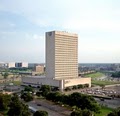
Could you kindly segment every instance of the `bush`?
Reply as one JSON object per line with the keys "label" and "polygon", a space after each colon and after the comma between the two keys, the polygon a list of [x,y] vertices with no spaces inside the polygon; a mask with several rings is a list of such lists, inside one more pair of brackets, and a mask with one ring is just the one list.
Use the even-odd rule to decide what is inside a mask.
{"label": "bush", "polygon": [[41,110],[37,111],[32,115],[35,116],[48,116],[48,112],[46,111],[39,111]]}
{"label": "bush", "polygon": [[70,91],[72,89],[70,87],[66,87],[65,90],[66,91]]}
{"label": "bush", "polygon": [[76,86],[79,88],[77,89],[84,88],[84,85],[80,84]]}
{"label": "bush", "polygon": [[37,91],[39,92],[36,92],[36,96],[40,97],[41,96],[41,92]]}
{"label": "bush", "polygon": [[88,88],[89,86],[89,84],[83,84],[85,85],[83,86]]}
{"label": "bush", "polygon": [[75,84],[72,89],[74,89],[72,90],[78,89],[78,88]]}

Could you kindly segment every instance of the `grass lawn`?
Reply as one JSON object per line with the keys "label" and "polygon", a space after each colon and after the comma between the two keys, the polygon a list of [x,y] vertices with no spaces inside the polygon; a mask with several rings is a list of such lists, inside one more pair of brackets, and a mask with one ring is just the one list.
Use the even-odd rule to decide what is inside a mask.
{"label": "grass lawn", "polygon": [[16,85],[21,85],[21,81],[14,81],[13,84]]}
{"label": "grass lawn", "polygon": [[94,85],[100,85],[98,86],[105,85],[109,85],[116,84],[120,84],[120,82],[105,81],[96,80],[92,80],[91,84],[92,83]]}
{"label": "grass lawn", "polygon": [[88,77],[95,78],[104,76],[104,74],[100,72],[95,72],[97,73],[87,74],[84,76]]}
{"label": "grass lawn", "polygon": [[103,107],[101,109],[101,113],[99,114],[95,114],[95,116],[108,116],[106,115],[112,111],[112,109],[111,108]]}
{"label": "grass lawn", "polygon": [[3,77],[0,73],[0,79],[3,79]]}

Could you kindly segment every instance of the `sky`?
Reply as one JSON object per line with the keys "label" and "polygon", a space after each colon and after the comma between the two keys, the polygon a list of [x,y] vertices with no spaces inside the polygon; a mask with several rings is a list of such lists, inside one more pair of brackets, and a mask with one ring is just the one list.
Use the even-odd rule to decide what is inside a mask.
{"label": "sky", "polygon": [[22,61],[34,63],[45,63],[45,32],[54,30],[65,31],[72,33],[77,33],[79,37],[78,42],[79,40],[78,47],[78,62],[81,63],[120,63],[120,0],[0,0],[0,62],[15,62]]}

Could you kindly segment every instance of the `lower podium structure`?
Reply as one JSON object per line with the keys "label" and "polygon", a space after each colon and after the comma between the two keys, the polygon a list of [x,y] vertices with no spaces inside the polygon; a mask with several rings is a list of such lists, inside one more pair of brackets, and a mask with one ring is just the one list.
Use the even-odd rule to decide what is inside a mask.
{"label": "lower podium structure", "polygon": [[43,85],[49,85],[54,87],[58,87],[60,91],[62,91],[67,87],[71,87],[75,85],[86,84],[90,85],[88,86],[91,87],[91,78],[84,78],[86,77],[82,78],[81,77],[74,79],[67,79],[63,80],[49,79],[44,76],[28,76],[26,77],[22,77],[22,85],[30,85],[36,87]]}

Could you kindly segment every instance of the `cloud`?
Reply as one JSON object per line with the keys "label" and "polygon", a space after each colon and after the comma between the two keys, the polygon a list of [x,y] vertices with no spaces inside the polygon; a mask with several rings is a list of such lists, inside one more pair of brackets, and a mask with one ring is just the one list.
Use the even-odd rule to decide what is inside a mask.
{"label": "cloud", "polygon": [[44,39],[44,36],[42,35],[34,34],[26,33],[25,36],[25,38],[30,39]]}
{"label": "cloud", "polygon": [[45,37],[35,34],[33,35],[33,39],[43,39]]}

